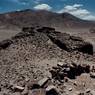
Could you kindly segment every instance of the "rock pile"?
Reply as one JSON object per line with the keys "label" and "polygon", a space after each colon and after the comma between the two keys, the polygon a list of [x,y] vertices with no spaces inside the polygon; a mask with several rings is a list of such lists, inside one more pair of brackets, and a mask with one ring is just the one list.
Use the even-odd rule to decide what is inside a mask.
{"label": "rock pile", "polygon": [[43,33],[49,37],[49,40],[50,38],[52,42],[62,49],[63,49],[70,52],[77,51],[83,52],[84,53],[93,54],[93,45],[91,43],[87,42],[85,42],[82,38],[78,37],[72,36],[68,34],[56,31],[55,30],[54,28],[48,27],[39,27],[35,28],[31,27],[28,28],[29,27],[23,28],[24,33],[25,31],[32,32],[33,32],[33,30],[37,32]]}
{"label": "rock pile", "polygon": [[32,81],[28,81],[24,84],[23,88],[22,86],[18,86],[14,84],[9,84],[9,88],[11,92],[12,90],[13,94],[14,95],[59,95],[59,93],[56,87],[52,84],[51,79],[46,77],[47,78],[44,78],[38,81],[36,80]]}
{"label": "rock pile", "polygon": [[92,54],[93,54],[93,47],[89,42],[85,42],[82,38],[73,36],[70,36],[69,34],[57,32],[52,32],[54,33],[49,33],[48,35],[51,40],[58,46],[62,49],[63,49],[69,52],[78,51],[85,53]]}
{"label": "rock pile", "polygon": [[64,64],[60,63],[59,64],[58,63],[56,67],[52,67],[52,71],[51,69],[50,71],[52,75],[52,78],[56,79],[60,81],[64,79],[64,77],[67,77],[71,79],[75,79],[77,75],[78,76],[81,75],[83,73],[89,73],[90,71],[90,65],[85,64],[83,65],[79,64],[78,66],[77,64],[72,62],[71,64],[66,64],[68,63]]}
{"label": "rock pile", "polygon": [[[80,61],[84,52],[90,54],[93,54],[93,46],[89,42],[85,42],[84,40],[79,37],[72,36],[68,34],[55,31],[55,29],[54,28],[46,27],[24,27],[20,33],[8,40],[7,40],[0,42],[0,91],[0,95],[59,95],[59,94],[63,95],[67,95],[67,92],[73,93],[73,91],[77,91],[80,87],[77,87],[81,85],[82,84],[74,83],[70,83],[69,78],[72,81],[71,79],[75,79],[76,77],[81,75],[83,73],[87,73],[88,77],[90,73],[90,75],[89,79],[91,78],[95,78],[95,67],[91,67],[91,65],[83,64],[78,64],[73,62],[69,63],[64,63],[60,62],[57,64],[57,62],[65,59],[68,60],[74,60],[74,58],[75,58]],[[76,58],[75,54],[69,52],[74,52],[72,51],[77,51],[78,55],[78,58]],[[52,77],[48,78],[44,76],[48,76],[49,76],[51,73]],[[9,83],[11,81],[16,81],[12,84]],[[93,83],[91,85],[94,85],[93,81],[89,81]],[[81,55],[79,51],[83,52]],[[82,60],[85,62],[85,61],[84,57]],[[91,86],[88,83],[89,87],[93,87]],[[26,78],[30,78],[27,81]],[[85,91],[88,93],[89,91],[90,90]],[[78,95],[84,95],[82,93]],[[58,65],[56,67],[55,64],[56,64]],[[91,61],[89,62],[91,62],[95,62]],[[81,86],[84,87],[84,86],[85,85]],[[76,86],[75,87],[75,88],[72,87]],[[73,94],[72,94],[70,95],[75,95]],[[70,56],[75,56],[73,57]],[[62,92],[63,94],[60,93]]]}
{"label": "rock pile", "polygon": [[89,54],[93,54],[93,45],[91,43],[87,42],[85,42],[82,38],[78,37],[72,36],[68,34],[56,31],[55,30],[54,28],[48,27],[24,27],[23,29],[22,27],[22,32],[19,33],[10,39],[0,42],[0,49],[4,49],[6,48],[14,42],[12,41],[15,41],[17,39],[23,38],[31,36],[34,36],[36,39],[37,37],[35,36],[39,35],[40,35],[40,38],[44,38],[41,36],[45,35],[46,38],[45,38],[42,40],[46,39],[48,37],[50,40],[60,48],[69,52],[77,51]]}

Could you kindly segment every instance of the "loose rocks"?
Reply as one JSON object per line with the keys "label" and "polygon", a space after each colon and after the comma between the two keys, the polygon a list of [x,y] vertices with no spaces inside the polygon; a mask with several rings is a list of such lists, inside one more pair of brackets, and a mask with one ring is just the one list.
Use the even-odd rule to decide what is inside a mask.
{"label": "loose rocks", "polygon": [[36,89],[29,91],[29,94],[27,95],[46,95],[46,91],[43,89]]}
{"label": "loose rocks", "polygon": [[48,82],[49,78],[45,77],[47,78],[44,78],[38,81],[38,86],[39,84],[41,88],[42,87]]}
{"label": "loose rocks", "polygon": [[52,78],[59,80],[65,79],[63,78],[66,77],[67,77],[72,79],[77,77],[75,76],[78,76],[83,73],[89,73],[90,71],[90,66],[86,64],[84,65],[79,65],[81,64],[77,65],[77,63],[72,63],[70,64],[62,64],[64,65],[60,64],[62,65],[58,64],[56,67],[52,67],[52,71],[51,69],[50,71],[52,75]]}

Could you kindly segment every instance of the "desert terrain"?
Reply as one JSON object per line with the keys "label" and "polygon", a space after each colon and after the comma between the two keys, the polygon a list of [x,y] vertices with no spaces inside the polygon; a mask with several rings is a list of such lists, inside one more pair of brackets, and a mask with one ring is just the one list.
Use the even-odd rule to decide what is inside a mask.
{"label": "desert terrain", "polygon": [[4,14],[0,14],[0,95],[95,95],[95,23],[94,21],[90,21],[82,20],[68,13],[64,13],[60,14],[45,11],[44,11],[22,10],[24,11],[6,13]]}

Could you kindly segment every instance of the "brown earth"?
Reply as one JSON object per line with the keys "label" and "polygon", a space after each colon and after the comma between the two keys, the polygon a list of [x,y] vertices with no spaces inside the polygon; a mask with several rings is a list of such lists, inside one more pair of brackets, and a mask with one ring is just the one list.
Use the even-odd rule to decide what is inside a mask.
{"label": "brown earth", "polygon": [[[95,94],[94,88],[95,90],[95,86],[94,81],[95,83],[94,74],[95,72],[91,70],[95,70],[91,68],[94,66],[95,66],[95,56],[94,54],[90,54],[89,56],[88,52],[79,51],[78,47],[79,48],[81,48],[85,46],[86,45],[82,43],[90,43],[82,39],[82,38],[69,35],[69,34],[58,32],[51,28],[48,29],[47,27],[43,28],[42,28],[28,27],[30,28],[26,28],[22,29],[23,31],[14,36],[10,39],[3,41],[0,44],[0,90],[0,94],[3,95],[23,95],[22,93],[26,88],[28,81],[32,81],[32,85],[36,84],[33,82],[34,80],[38,81],[46,77],[49,77],[51,81],[51,85],[52,85],[55,87],[56,87],[57,91],[55,91],[55,89],[54,87],[54,92],[51,94],[50,93],[48,89],[49,84],[48,83],[45,87],[41,86],[40,86],[36,83],[38,86],[34,86],[30,89],[27,95],[36,95],[32,93],[42,93],[38,95],[57,95],[61,94],[62,95],[70,95],[68,94],[75,95],[93,95]],[[61,82],[53,78],[51,72],[50,72],[54,66],[56,67],[60,62],[63,64],[71,64],[73,61],[76,65],[79,64],[85,64],[90,66],[90,70],[89,73],[84,72],[78,76],[74,79],[71,79],[67,76],[66,75],[67,80],[66,82],[64,78],[62,81],[64,82]],[[51,40],[51,37],[54,37],[52,38],[58,40],[62,43],[65,43],[65,46],[67,46],[71,45],[75,48],[77,45],[77,48],[73,50],[71,47],[66,48],[68,49],[61,48],[59,46],[54,40]],[[80,47],[80,43],[81,43],[82,47]],[[66,50],[69,49],[72,51],[70,51]],[[70,41],[71,41],[71,43],[67,43]],[[44,93],[47,91],[49,93]],[[60,38],[64,38],[62,39],[60,40]],[[92,74],[91,76],[90,73],[91,72]],[[85,50],[87,49],[86,47]],[[93,93],[94,93],[94,94],[90,94]],[[65,42],[66,40],[66,44]]]}

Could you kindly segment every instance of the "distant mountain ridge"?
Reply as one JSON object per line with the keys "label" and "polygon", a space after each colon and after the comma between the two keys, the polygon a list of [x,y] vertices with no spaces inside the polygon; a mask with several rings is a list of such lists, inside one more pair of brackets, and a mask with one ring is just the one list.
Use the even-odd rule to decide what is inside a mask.
{"label": "distant mountain ridge", "polygon": [[82,20],[68,13],[64,13],[60,14],[47,11],[42,10],[38,11],[30,10],[21,10],[23,11],[18,11],[2,14],[0,14],[0,25],[4,24],[5,25],[13,25],[18,27],[31,26],[38,26],[36,25],[47,26],[52,27],[60,29],[65,28],[89,28],[95,27],[95,23],[94,21],[90,21]]}

